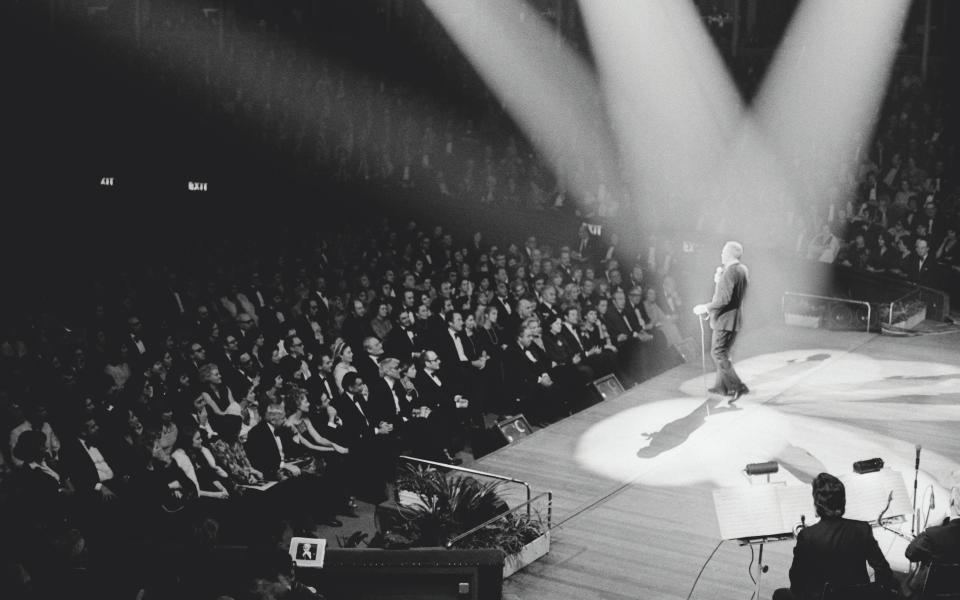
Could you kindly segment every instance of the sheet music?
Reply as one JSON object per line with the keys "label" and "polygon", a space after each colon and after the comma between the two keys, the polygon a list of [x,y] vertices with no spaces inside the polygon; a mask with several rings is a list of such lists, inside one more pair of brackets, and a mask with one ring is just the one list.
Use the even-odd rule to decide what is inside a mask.
{"label": "sheet music", "polygon": [[811,524],[816,519],[809,485],[763,485],[728,488],[714,491],[714,501],[722,538],[727,539],[738,539],[792,534],[801,520],[801,515],[805,515],[807,524]]}
{"label": "sheet music", "polygon": [[789,528],[784,528],[783,517],[776,489],[783,486],[769,485],[759,485],[720,489],[713,492],[715,506],[722,539],[734,539],[777,535],[789,532]]}
{"label": "sheet music", "polygon": [[[793,534],[803,514],[808,527],[819,520],[813,503],[811,486],[807,484],[797,485],[764,484],[713,490],[714,502],[722,539],[738,539]],[[911,511],[911,501],[901,473],[887,468],[873,473],[861,474],[852,473],[841,477],[846,491],[846,505],[845,518],[873,523],[886,505],[889,494],[893,491],[893,498],[884,518],[909,515]]]}
{"label": "sheet music", "polygon": [[778,495],[784,520],[784,526],[788,528],[793,533],[801,522],[801,516],[805,516],[805,523],[809,526],[818,520],[813,502],[811,486],[806,485],[779,486]]}
{"label": "sheet music", "polygon": [[847,503],[844,518],[873,523],[887,504],[889,493],[893,491],[893,499],[883,518],[910,515],[912,504],[901,473],[890,469],[883,469],[872,473],[846,475],[840,478],[846,489]]}

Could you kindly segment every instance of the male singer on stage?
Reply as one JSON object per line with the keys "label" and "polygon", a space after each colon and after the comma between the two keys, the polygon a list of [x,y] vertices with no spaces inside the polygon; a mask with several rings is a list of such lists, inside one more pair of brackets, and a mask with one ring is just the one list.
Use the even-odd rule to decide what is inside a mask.
{"label": "male singer on stage", "polygon": [[748,268],[740,262],[743,251],[742,245],[735,241],[728,241],[723,247],[721,254],[722,267],[718,267],[714,279],[716,284],[712,300],[708,303],[695,305],[692,311],[698,315],[709,314],[710,326],[712,330],[711,355],[718,370],[715,385],[707,391],[711,393],[726,397],[729,402],[734,402],[742,395],[749,392],[734,370],[730,357],[730,351],[742,323],[742,305],[748,282]]}

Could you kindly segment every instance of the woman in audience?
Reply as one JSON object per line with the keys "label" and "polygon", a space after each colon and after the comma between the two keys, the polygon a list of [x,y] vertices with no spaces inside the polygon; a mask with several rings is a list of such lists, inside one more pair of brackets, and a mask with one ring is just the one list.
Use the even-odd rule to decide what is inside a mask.
{"label": "woman in audience", "polygon": [[387,335],[393,327],[393,323],[390,318],[392,307],[388,300],[381,300],[377,306],[377,315],[370,321],[370,325],[374,333],[381,340],[385,339]]}
{"label": "woman in audience", "polygon": [[194,503],[197,498],[196,488],[183,470],[171,458],[171,453],[161,448],[159,432],[145,430],[139,441],[139,448],[145,460],[145,467],[131,477],[124,499],[129,499],[130,516],[141,528],[140,533],[147,534],[148,539],[167,539],[183,531],[189,522],[187,518],[195,507]]}
{"label": "woman in audience", "polygon": [[236,485],[257,485],[265,483],[264,474],[254,468],[251,464],[239,437],[242,421],[238,415],[227,415],[222,419],[218,436],[208,444],[217,464],[229,475],[230,480]]}
{"label": "woman in audience", "polygon": [[306,390],[298,387],[293,387],[286,392],[284,402],[287,416],[284,425],[292,430],[292,438],[295,443],[302,447],[304,451],[298,454],[304,455],[309,451],[327,454],[331,453],[344,454],[348,453],[348,449],[335,443],[321,435],[312,423],[310,416],[310,404]]}
{"label": "woman in audience", "polygon": [[338,389],[342,393],[343,391],[342,382],[344,375],[349,372],[357,372],[357,370],[353,365],[354,354],[352,348],[341,340],[334,346],[334,355],[338,361],[334,369],[334,379]]}
{"label": "woman in audience", "polygon": [[179,431],[175,449],[171,452],[171,457],[192,482],[199,497],[220,500],[226,500],[231,496],[226,484],[230,484],[229,476],[222,468],[218,466],[211,451],[203,445],[204,441],[202,430],[184,428]]}
{"label": "woman in audience", "polygon": [[221,422],[223,417],[230,415],[240,417],[242,410],[241,405],[236,401],[230,388],[223,382],[219,367],[211,362],[201,367],[199,373],[201,384],[201,396],[205,404],[212,428],[219,432]]}

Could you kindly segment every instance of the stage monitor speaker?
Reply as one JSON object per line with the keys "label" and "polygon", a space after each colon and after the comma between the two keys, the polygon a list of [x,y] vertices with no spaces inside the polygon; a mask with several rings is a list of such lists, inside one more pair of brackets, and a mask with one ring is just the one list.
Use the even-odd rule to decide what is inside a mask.
{"label": "stage monitor speaker", "polygon": [[598,402],[601,401],[615,398],[624,393],[624,387],[618,379],[615,374],[610,374],[594,380],[591,384],[598,398]]}
{"label": "stage monitor speaker", "polygon": [[497,422],[492,426],[474,435],[472,446],[474,458],[479,458],[531,434],[532,429],[524,414],[516,416]]}
{"label": "stage monitor speaker", "polygon": [[506,444],[511,444],[518,440],[528,436],[532,433],[532,428],[524,415],[521,414],[516,416],[497,422],[496,427],[502,435]]}

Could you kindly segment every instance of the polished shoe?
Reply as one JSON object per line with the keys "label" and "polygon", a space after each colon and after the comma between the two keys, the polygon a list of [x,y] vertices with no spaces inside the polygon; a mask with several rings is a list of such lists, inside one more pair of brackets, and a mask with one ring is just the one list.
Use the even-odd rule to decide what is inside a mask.
{"label": "polished shoe", "polygon": [[335,517],[331,517],[321,521],[321,524],[331,527],[342,527],[343,523]]}

